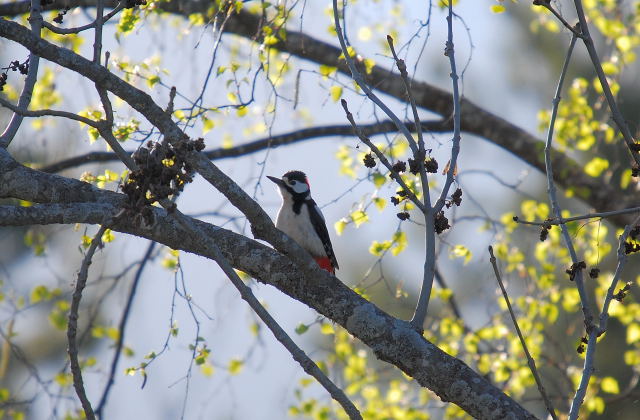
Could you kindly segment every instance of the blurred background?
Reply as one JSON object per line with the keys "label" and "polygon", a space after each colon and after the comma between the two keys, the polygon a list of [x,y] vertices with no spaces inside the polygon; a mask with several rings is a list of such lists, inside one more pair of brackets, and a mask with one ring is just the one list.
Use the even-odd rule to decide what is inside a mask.
{"label": "blurred background", "polygon": [[[104,412],[106,418],[267,419],[285,418],[304,376],[302,370],[263,327],[212,261],[156,246],[141,276],[130,314],[114,385]],[[193,138],[204,136],[207,149],[238,146],[248,141],[316,125],[348,123],[331,87],[339,85],[360,125],[385,117],[353,89],[353,83],[343,75],[323,77],[315,64],[281,54],[273,60],[287,61],[292,69],[271,83],[259,76],[251,92],[259,48],[246,39],[224,34],[216,48],[217,34],[210,25],[200,26],[181,18],[150,16],[127,35],[115,37],[117,19],[105,26],[104,49],[110,52],[113,67],[127,68],[129,80],[150,92],[162,107],[168,100],[170,86],[177,86],[176,109],[187,109],[200,93],[216,49],[212,76],[203,98],[204,106],[220,108],[210,116],[213,127],[197,123],[187,131]],[[397,256],[380,258],[368,252],[372,241],[388,241],[399,227],[391,204],[381,211],[370,205],[373,197],[390,198],[396,189],[388,183],[376,191],[359,159],[364,150],[355,137],[327,137],[214,162],[245,189],[275,218],[280,197],[265,175],[279,176],[295,168],[307,172],[315,199],[325,214],[341,269],[337,275],[347,285],[360,287],[378,307],[406,320],[411,317],[422,277],[423,231],[419,222],[403,222],[409,247]],[[82,236],[94,236],[97,226],[0,228],[1,326],[4,334],[19,333],[11,340],[22,352],[13,354],[1,383],[27,405],[27,418],[59,418],[78,405],[64,372],[67,345],[65,331],[55,326],[66,309],[58,302],[69,298],[80,265]],[[505,13],[494,14],[489,7],[496,2],[463,0],[456,4],[455,49],[464,96],[483,108],[542,138],[537,111],[549,108],[570,34],[565,30],[554,35],[544,30],[545,21],[535,18],[528,2],[509,4]],[[503,214],[520,212],[522,199],[546,201],[546,178],[519,159],[481,138],[464,134],[458,167],[464,202],[451,218],[453,228],[440,238],[438,266],[468,326],[476,329],[488,324],[500,310],[486,248],[503,237]],[[385,47],[387,33],[392,33],[413,77],[451,92],[449,62],[443,53],[446,36],[446,13],[434,3],[361,1],[348,5],[346,33],[359,54],[389,69],[393,64]],[[113,353],[114,335],[140,262],[149,248],[148,241],[116,233],[113,241],[97,253],[90,271],[81,323],[93,322],[81,350],[89,399],[98,403]],[[105,148],[103,141],[89,142],[87,130],[73,122],[48,119],[42,122],[25,121],[10,149],[19,160],[41,165]],[[334,349],[333,335],[320,333],[318,314],[273,288],[247,280],[275,318],[314,359],[321,360]],[[251,237],[249,226],[218,192],[198,176],[178,199],[181,211]],[[93,86],[70,72],[44,62],[39,73],[50,72],[59,100],[52,108],[75,111],[100,108]],[[286,26],[335,45],[329,2],[299,2]],[[114,98],[118,120],[124,125],[136,118],[141,128],[124,145],[129,151],[156,134],[145,135],[149,125]],[[637,116],[637,72],[630,68],[620,82],[625,93],[620,100],[626,115]],[[429,149],[442,167],[450,155],[451,134],[426,134]],[[64,176],[103,175],[106,169],[120,175],[125,166],[115,163],[86,165],[61,172]],[[24,59],[27,53],[12,43],[0,39],[0,63]],[[64,26],[84,25],[94,15],[94,9],[72,9],[65,17]],[[591,73],[581,48],[577,48],[570,76]],[[537,239],[535,228],[517,243],[524,255],[532,255]],[[507,278],[514,299],[526,290],[525,280]],[[204,366],[194,365],[194,359],[204,342],[211,352]],[[411,115],[404,103],[381,96],[401,116]],[[450,257],[454,245],[462,245],[472,253],[472,259]],[[366,210],[368,221],[357,226],[349,217],[357,210]],[[304,392],[326,402],[329,396],[313,384]],[[428,316],[437,318],[447,304],[435,299]],[[91,56],[92,40],[90,33],[79,49],[85,57]],[[563,204],[575,212],[587,210],[583,204],[566,199]],[[36,298],[39,284],[60,295]],[[631,418],[632,408],[619,406],[615,418]],[[245,112],[226,106],[252,99]],[[340,219],[348,222],[339,236],[332,226]],[[434,418],[440,418],[444,412],[436,403],[430,406]],[[11,114],[0,108],[0,126],[4,127]],[[393,135],[373,138],[380,143],[396,141]],[[136,368],[152,359],[143,376]],[[14,76],[12,88],[19,92],[21,80]],[[117,182],[106,182],[105,188],[117,190]],[[239,85],[240,98],[229,95]],[[528,406],[541,414],[539,402]],[[424,120],[435,117],[421,110]],[[607,259],[601,268],[615,266]]]}

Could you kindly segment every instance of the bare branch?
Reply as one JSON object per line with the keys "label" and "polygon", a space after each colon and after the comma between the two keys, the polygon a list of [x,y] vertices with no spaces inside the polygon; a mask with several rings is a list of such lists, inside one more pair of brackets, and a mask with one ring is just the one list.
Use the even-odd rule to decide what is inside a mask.
{"label": "bare branch", "polygon": [[[39,64],[39,56],[33,52],[29,54],[28,63],[28,70],[24,85],[18,103],[17,109],[21,111],[26,111],[31,101],[34,87],[37,80],[37,76]],[[14,114],[9,123],[0,137],[0,147],[7,148],[14,138],[23,120],[23,114],[14,110]],[[31,13],[29,20],[31,27],[31,31],[35,37],[40,38],[43,19],[41,15],[42,6],[40,0],[31,0]]]}
{"label": "bare branch", "polygon": [[[94,21],[88,24],[79,27],[69,28],[62,28],[54,25],[46,21],[43,21],[43,26],[52,32],[63,35],[72,34],[76,34],[95,27],[97,22],[95,19]],[[117,5],[113,10],[103,17],[102,24],[108,21],[119,12],[124,8],[124,1],[120,1]],[[104,1],[100,0],[96,0],[96,3],[100,2],[103,3]]]}
{"label": "bare branch", "polygon": [[[461,98],[461,128],[464,132],[482,137],[503,148],[542,172],[546,171],[544,159],[536,150],[541,140],[522,129],[487,111],[465,98]],[[554,180],[560,185],[566,188],[574,188],[577,197],[599,211],[615,210],[618,205],[625,207],[635,206],[637,200],[631,195],[606,185],[602,185],[598,180],[585,174],[583,166],[553,149],[551,154],[554,166],[564,168],[554,173]],[[339,59],[340,49],[301,32],[288,29],[286,39],[279,39],[269,47],[306,59],[319,64],[337,68],[339,72],[350,75],[346,61]],[[423,82],[412,80],[411,85],[416,105],[447,118],[453,114],[453,106],[451,93]],[[368,84],[376,89],[400,100],[404,100],[406,91],[400,76],[394,75],[386,68],[377,65],[372,68],[370,73],[363,75]],[[243,9],[239,13],[231,15],[223,28],[225,32],[251,39],[261,32],[262,18]],[[182,0],[172,0],[167,2],[155,3],[159,10],[186,17],[193,13],[207,14],[208,3]],[[95,7],[97,0],[54,0],[53,4],[45,5],[44,10],[60,9],[66,6],[75,7]],[[29,11],[29,1],[0,4],[0,16],[15,16]],[[613,219],[617,225],[624,226],[630,222],[629,217],[617,216]],[[116,8],[119,2],[115,0],[104,0],[105,7]]]}
{"label": "bare branch", "polygon": [[589,27],[586,19],[581,0],[574,0],[574,3],[579,21],[580,26],[580,30],[583,36],[581,37],[587,50],[610,109],[612,117],[618,128],[622,134],[630,154],[636,165],[640,167],[640,154],[636,149],[637,145],[626,121],[620,111],[603,69],[592,38],[590,34]]}
{"label": "bare branch", "polygon": [[359,128],[356,123],[351,112],[349,111],[347,102],[345,99],[341,99],[342,106],[345,111],[347,119],[351,124],[353,128],[353,132],[358,136],[360,140],[368,146],[376,155],[380,161],[390,172],[391,177],[399,184],[406,195],[418,208],[424,212],[425,208],[423,203],[419,200],[415,194],[404,181],[401,176],[393,167],[384,154],[370,140]]}
{"label": "bare branch", "polygon": [[493,268],[496,279],[500,287],[510,315],[515,328],[522,347],[528,362],[528,365],[533,375],[540,393],[547,409],[552,419],[557,420],[558,418],[552,403],[547,394],[543,385],[534,361],[527,347],[526,342],[519,327],[515,314],[510,303],[508,295],[501,278],[496,259],[494,255],[492,246],[489,246],[490,261]]}
{"label": "bare branch", "polygon": [[98,418],[102,418],[102,412],[107,403],[110,390],[114,383],[115,372],[117,368],[123,345],[126,327],[135,295],[143,272],[147,264],[150,260],[151,255],[157,243],[152,241],[149,245],[135,274],[131,286],[118,328],[118,334],[115,346],[113,359],[111,365],[106,385],[97,407],[95,413]]}
{"label": "bare branch", "polygon": [[[411,91],[411,82],[409,78],[406,65],[404,61],[398,57],[394,47],[393,38],[389,35],[387,35],[387,41],[403,81],[412,111],[415,125],[417,127],[421,126],[416,104],[414,96]],[[417,144],[419,153],[424,154],[425,148],[423,134],[421,128],[416,131],[418,139]],[[424,163],[420,157],[421,156],[414,156],[419,159],[422,170],[423,170]]]}
{"label": "bare branch", "polygon": [[597,343],[597,338],[606,331],[609,316],[608,312],[610,303],[614,295],[615,288],[619,280],[627,258],[625,251],[625,242],[631,231],[634,225],[640,221],[640,216],[634,220],[633,224],[627,225],[619,238],[619,246],[617,251],[618,263],[604,302],[602,311],[599,318],[600,324],[597,328],[593,328],[587,331],[588,335],[587,349],[584,362],[581,379],[571,404],[568,419],[573,420],[578,419],[580,407],[582,406],[592,374],[594,370],[595,358],[595,354]]}
{"label": "bare branch", "polygon": [[[560,206],[557,199],[556,188],[553,179],[553,166],[551,156],[551,145],[553,137],[558,108],[561,98],[562,87],[577,37],[573,34],[570,44],[563,66],[553,101],[552,111],[549,125],[545,150],[545,156],[547,179],[547,190],[552,209],[556,219],[560,220],[562,216]],[[585,324],[588,330],[593,329],[593,316],[589,307],[588,299],[584,285],[582,269],[577,268],[575,279],[575,283],[579,292]],[[560,224],[563,238],[570,254],[573,265],[577,267],[579,261],[572,241],[567,228],[565,224]]]}
{"label": "bare branch", "polygon": [[334,23],[341,49],[343,55],[353,79],[363,91],[369,99],[377,105],[396,125],[398,129],[404,136],[407,140],[410,147],[414,155],[418,156],[418,148],[415,140],[406,127],[390,108],[370,89],[362,75],[358,70],[346,44],[342,28],[340,24],[340,20],[337,0],[332,0]]}
{"label": "bare branch", "polygon": [[[240,157],[272,148],[325,137],[344,136],[353,136],[353,125],[328,125],[306,128],[259,139],[243,144],[229,148],[220,148],[202,152],[208,159],[213,160]],[[40,170],[53,173],[90,163],[109,162],[119,160],[116,154],[111,152],[90,152],[85,154],[73,157],[54,163],[43,166]],[[363,135],[370,136],[398,131],[394,123],[389,120],[385,120],[380,122],[357,126]],[[451,121],[435,120],[421,122],[422,129],[432,132],[447,132],[452,130]],[[413,123],[407,122],[406,126],[410,131],[415,132],[415,127]],[[129,156],[134,151],[126,151]]]}
{"label": "bare branch", "polygon": [[[415,331],[409,323],[394,318],[383,312],[324,271],[303,271],[287,257],[253,240],[209,224],[193,220],[198,227],[219,246],[224,256],[234,267],[247,273],[262,282],[275,286],[293,298],[306,304],[338,323],[373,349],[378,358],[392,363],[417,380],[421,385],[433,390],[444,400],[454,402],[475,417],[489,419],[511,415],[520,419],[531,419],[535,417],[463,363],[443,352]],[[29,207],[0,206],[0,225],[22,225],[64,223],[81,223],[98,224],[119,213],[126,198],[121,194],[97,189],[79,181],[43,173],[24,167],[13,160],[4,149],[0,149],[0,197],[13,197],[31,201],[64,201],[68,204],[36,204]],[[130,218],[122,218],[110,225],[111,229],[156,241],[169,247],[209,257],[209,252],[202,247],[202,241],[187,234],[165,210],[153,207],[152,211],[156,222],[152,227],[139,226]],[[67,202],[84,196],[88,202]],[[32,179],[36,180],[40,188],[35,188]],[[487,412],[488,405],[494,408]]]}
{"label": "bare branch", "polygon": [[82,116],[70,112],[64,111],[46,109],[34,111],[30,111],[14,105],[0,96],[0,105],[11,110],[21,117],[28,117],[37,118],[49,116],[66,118],[86,124],[93,127],[97,127],[97,122]]}
{"label": "bare branch", "polygon": [[312,376],[327,390],[334,400],[338,402],[352,420],[362,420],[362,415],[341,389],[335,385],[291,338],[269,313],[235,271],[229,262],[223,255],[216,243],[204,232],[200,230],[187,218],[175,209],[171,214],[185,230],[197,240],[203,241],[203,246],[216,262],[246,302],[270,330],[276,339],[288,350],[291,355],[300,365],[306,373]]}
{"label": "bare branch", "polygon": [[545,8],[551,12],[565,27],[571,31],[573,35],[579,38],[583,39],[584,37],[583,33],[579,30],[579,26],[573,26],[568,23],[564,18],[551,4],[550,0],[533,0],[533,5],[541,6]]}
{"label": "bare branch", "polygon": [[603,308],[599,318],[599,330],[600,334],[606,332],[609,315],[609,306],[615,294],[615,289],[619,281],[625,264],[627,260],[627,255],[625,251],[625,243],[631,231],[640,221],[640,217],[639,215],[632,224],[626,226],[619,238],[619,246],[617,252],[617,265],[603,304]]}
{"label": "bare branch", "polygon": [[81,402],[86,418],[90,420],[95,420],[95,416],[91,404],[88,399],[84,387],[81,369],[78,359],[78,349],[76,339],[77,331],[78,313],[83,290],[86,284],[89,266],[91,265],[93,256],[98,247],[102,245],[101,239],[106,230],[106,226],[101,226],[92,240],[83,260],[77,278],[75,290],[73,294],[68,320],[67,336],[68,338],[68,351],[70,362],[70,367],[73,377],[73,382],[75,390]]}
{"label": "bare branch", "polygon": [[640,212],[640,206],[631,208],[608,212],[593,213],[565,218],[560,217],[539,222],[533,221],[524,221],[514,216],[514,221],[517,223],[544,227],[554,225],[559,225],[570,222],[581,220],[596,218],[605,218],[619,215],[636,213]]}

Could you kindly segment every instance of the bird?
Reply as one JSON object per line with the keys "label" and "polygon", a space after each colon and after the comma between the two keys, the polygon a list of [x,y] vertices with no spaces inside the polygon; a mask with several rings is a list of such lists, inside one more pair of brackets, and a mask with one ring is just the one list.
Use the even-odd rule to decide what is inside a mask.
{"label": "bird", "polygon": [[329,234],[323,214],[311,196],[308,178],[304,172],[297,170],[287,171],[281,178],[270,176],[266,177],[276,184],[283,201],[276,219],[276,227],[294,240],[313,257],[321,268],[334,275],[339,266],[331,242]]}

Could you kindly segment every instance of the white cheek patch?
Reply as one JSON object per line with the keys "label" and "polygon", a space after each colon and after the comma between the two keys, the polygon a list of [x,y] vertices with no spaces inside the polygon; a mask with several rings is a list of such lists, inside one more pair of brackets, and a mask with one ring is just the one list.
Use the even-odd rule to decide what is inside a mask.
{"label": "white cheek patch", "polygon": [[294,192],[299,194],[301,193],[305,193],[309,191],[309,188],[307,184],[302,182],[296,182],[296,184],[290,187],[294,190]]}

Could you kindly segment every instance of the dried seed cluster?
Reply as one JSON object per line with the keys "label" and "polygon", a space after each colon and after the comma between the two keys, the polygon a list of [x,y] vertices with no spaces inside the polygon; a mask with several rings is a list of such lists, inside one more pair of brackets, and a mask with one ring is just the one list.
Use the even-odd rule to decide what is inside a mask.
{"label": "dried seed cluster", "polygon": [[123,192],[129,197],[127,209],[142,216],[147,225],[153,225],[153,218],[150,205],[160,200],[177,195],[183,190],[185,185],[193,180],[193,170],[186,162],[187,153],[194,151],[200,151],[204,149],[204,140],[202,138],[195,140],[182,140],[177,147],[167,144],[149,142],[134,153],[133,158],[139,169],[131,172],[125,184],[121,187]]}
{"label": "dried seed cluster", "polygon": [[3,72],[0,75],[0,91],[2,91],[7,82],[8,76],[8,70],[14,71],[18,71],[25,76],[28,72],[29,66],[29,58],[22,63],[17,60],[11,62],[8,67],[2,68]]}
{"label": "dried seed cluster", "polygon": [[144,0],[127,0],[125,3],[125,8],[130,9],[135,7],[138,6],[146,5],[148,3]]}
{"label": "dried seed cluster", "polygon": [[625,254],[629,254],[637,252],[640,252],[640,243],[639,239],[640,233],[640,225],[633,228],[630,232],[629,237],[631,239],[625,242]]}
{"label": "dried seed cluster", "polygon": [[579,262],[572,264],[572,266],[568,269],[564,271],[569,275],[569,279],[574,282],[575,277],[580,270],[585,269],[586,269],[586,263],[583,261],[579,261]]}

